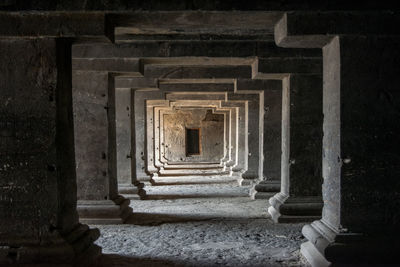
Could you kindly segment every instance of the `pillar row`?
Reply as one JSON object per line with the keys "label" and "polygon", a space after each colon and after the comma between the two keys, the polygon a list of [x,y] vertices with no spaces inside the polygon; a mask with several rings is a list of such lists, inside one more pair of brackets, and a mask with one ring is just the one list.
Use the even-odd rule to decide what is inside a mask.
{"label": "pillar row", "polygon": [[128,218],[132,211],[129,205],[130,201],[122,196],[118,194],[117,171],[116,136],[115,97],[114,78],[107,72],[95,72],[73,71],[73,100],[75,131],[75,152],[78,189],[78,211],[81,222],[96,224],[113,223],[122,223]]}

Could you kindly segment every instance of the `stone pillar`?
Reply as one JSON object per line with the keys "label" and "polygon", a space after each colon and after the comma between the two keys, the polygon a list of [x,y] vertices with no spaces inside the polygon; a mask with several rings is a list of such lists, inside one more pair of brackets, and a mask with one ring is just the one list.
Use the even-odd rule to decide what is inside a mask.
{"label": "stone pillar", "polygon": [[377,264],[398,263],[399,239],[398,233],[400,173],[399,112],[400,108],[398,82],[400,53],[398,49],[400,42],[400,37],[370,36],[341,36],[335,38],[323,48],[324,72],[323,107],[324,116],[323,161],[323,173],[324,181],[323,188],[324,206],[322,219],[305,226],[302,232],[309,241],[301,245],[301,252],[313,266],[327,266],[331,264],[348,264],[359,263]]}
{"label": "stone pillar", "polygon": [[150,185],[151,175],[147,172],[146,165],[147,161],[146,160],[146,137],[145,139],[146,133],[146,106],[145,104],[147,99],[163,99],[162,92],[158,90],[148,91],[144,91],[136,90],[132,95],[134,104],[135,116],[135,137],[136,159],[136,176],[139,181],[146,183],[146,185]]}
{"label": "stone pillar", "polygon": [[[304,226],[302,233],[309,241],[301,245],[301,252],[313,266],[349,265],[381,265],[398,263],[399,239],[399,217],[400,165],[399,124],[400,96],[397,82],[400,71],[400,53],[398,48],[400,44],[400,28],[393,26],[399,24],[400,14],[393,12],[366,13],[352,12],[331,12],[314,14],[299,12],[285,14],[275,28],[275,39],[278,45],[289,47],[323,47],[323,146],[322,157],[323,181],[322,194],[324,202],[322,219]],[[315,30],[311,25],[319,25]]]}
{"label": "stone pillar", "polygon": [[134,169],[136,165],[134,154],[135,156],[135,147],[132,143],[135,139],[133,135],[134,133],[135,122],[131,115],[131,111],[133,106],[131,92],[131,88],[115,88],[116,114],[116,132],[117,154],[117,168],[118,192],[124,196],[131,199],[143,198],[147,195],[143,188],[144,184],[137,181]]}
{"label": "stone pillar", "polygon": [[[239,183],[241,185],[250,185],[258,180],[262,178],[262,168],[263,134],[263,122],[262,120],[264,101],[263,91],[257,94],[256,100],[250,99],[248,107],[249,112],[248,121],[248,152],[249,150],[248,159],[248,170],[242,174],[242,178]],[[254,131],[253,129],[258,129],[258,131]]]}
{"label": "stone pillar", "polygon": [[321,165],[322,133],[322,79],[320,75],[301,75],[293,74],[283,80],[282,105],[282,146],[281,191],[269,200],[271,205],[268,210],[275,222],[293,222],[310,221],[320,218],[322,209],[321,186],[322,182]]}
{"label": "stone pillar", "polygon": [[92,242],[100,236],[98,229],[90,229],[85,225],[79,224],[76,209],[76,178],[75,173],[71,83],[71,44],[69,40],[44,38],[16,39],[9,38],[0,40],[0,171],[0,265],[17,264],[42,264],[70,266],[74,264],[88,265],[102,250]]}
{"label": "stone pillar", "polygon": [[263,179],[251,189],[250,194],[252,199],[268,199],[272,197],[280,191],[281,179],[281,143],[282,109],[282,80],[270,80],[268,88],[264,90],[264,119],[263,162]]}
{"label": "stone pillar", "polygon": [[245,134],[245,142],[244,149],[247,155],[247,164],[245,164],[246,169],[239,178],[238,181],[239,185],[244,186],[250,185],[260,179],[262,175],[262,166],[260,166],[260,157],[262,157],[262,142],[259,141],[263,139],[263,122],[261,121],[263,110],[262,111],[263,101],[263,92],[260,90],[248,92],[244,91],[236,94],[230,94],[228,99],[234,101],[238,100],[243,101],[247,101],[246,115],[244,119],[246,120],[247,129],[239,129],[239,134]]}
{"label": "stone pillar", "polygon": [[75,150],[77,171],[78,193],[78,211],[81,222],[97,224],[118,223],[123,223],[126,218],[131,214],[130,201],[119,195],[118,196],[117,169],[115,103],[115,97],[114,78],[106,72],[101,72],[73,71],[73,100],[75,131]]}

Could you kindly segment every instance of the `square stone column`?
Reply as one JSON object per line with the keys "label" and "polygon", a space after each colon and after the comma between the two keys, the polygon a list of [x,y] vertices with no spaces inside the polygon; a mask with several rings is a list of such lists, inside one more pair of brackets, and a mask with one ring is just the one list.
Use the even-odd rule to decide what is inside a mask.
{"label": "square stone column", "polygon": [[399,123],[400,93],[397,82],[400,71],[400,38],[395,36],[363,35],[365,36],[337,36],[323,48],[324,66],[323,110],[324,114],[323,163],[323,173],[324,181],[323,188],[324,206],[322,219],[303,227],[303,234],[309,240],[301,246],[302,253],[313,266],[328,266],[332,264],[377,264],[398,263],[399,237],[398,233],[400,209],[399,210],[400,145],[399,141],[400,131]]}
{"label": "square stone column", "polygon": [[76,209],[76,177],[75,173],[71,78],[71,41],[67,39],[41,38],[16,39],[0,39],[0,193],[0,265],[17,264],[34,264],[52,266],[59,264],[64,266],[81,265],[88,265],[90,261],[100,254],[102,249],[92,243],[99,237],[98,229],[90,229],[85,225],[79,224]]}
{"label": "square stone column", "polygon": [[320,156],[322,147],[322,77],[319,75],[303,75],[293,74],[283,80],[282,105],[282,126],[281,191],[269,200],[271,205],[268,210],[275,222],[293,222],[310,221],[320,218],[323,204],[321,194],[322,175],[321,172],[321,160]]}
{"label": "square stone column", "polygon": [[75,150],[77,171],[78,193],[78,211],[81,222],[97,224],[118,223],[123,223],[131,213],[128,200],[118,194],[117,171],[116,132],[115,103],[115,96],[114,77],[107,72],[98,71],[73,71],[73,100],[75,131]]}
{"label": "square stone column", "polygon": [[137,181],[135,168],[136,166],[135,151],[135,121],[132,117],[133,104],[132,89],[128,88],[115,88],[116,116],[116,133],[117,155],[117,167],[118,191],[119,193],[128,198],[136,199],[139,198],[145,198],[147,192],[143,189],[144,184]]}
{"label": "square stone column", "polygon": [[251,189],[250,193],[251,199],[268,199],[272,197],[277,193],[280,192],[281,180],[281,146],[282,114],[282,80],[269,80],[268,83],[269,87],[264,90],[264,117],[263,115],[264,125],[263,156],[263,179]]}

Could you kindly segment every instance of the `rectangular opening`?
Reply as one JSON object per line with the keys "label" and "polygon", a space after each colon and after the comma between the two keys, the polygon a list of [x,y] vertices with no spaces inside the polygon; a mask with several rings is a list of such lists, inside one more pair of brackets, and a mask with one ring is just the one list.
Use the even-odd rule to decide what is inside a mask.
{"label": "rectangular opening", "polygon": [[200,128],[186,128],[186,154],[187,156],[194,155],[199,155],[201,152],[201,148],[200,139],[201,137]]}

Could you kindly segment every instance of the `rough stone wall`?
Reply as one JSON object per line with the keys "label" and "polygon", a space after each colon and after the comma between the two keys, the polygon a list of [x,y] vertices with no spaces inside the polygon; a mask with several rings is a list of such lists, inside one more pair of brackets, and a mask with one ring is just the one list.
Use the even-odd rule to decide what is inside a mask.
{"label": "rough stone wall", "polygon": [[[207,114],[207,109],[192,109],[194,110],[186,111],[181,110],[174,114],[164,114],[164,129],[166,149],[166,158],[172,162],[213,162],[218,163],[224,156],[224,114]],[[198,155],[186,156],[185,132],[186,128],[200,128],[201,140],[200,144],[201,148],[201,153]]]}
{"label": "rough stone wall", "polygon": [[[56,235],[59,224],[58,217],[64,207],[64,216],[70,215],[69,220],[73,219],[72,213],[67,213],[68,205],[61,204],[59,199],[64,200],[64,196],[58,193],[58,188],[64,181],[60,181],[61,173],[68,174],[69,162],[64,158],[63,166],[58,163],[60,151],[56,148],[61,134],[56,132],[58,125],[57,118],[60,114],[64,101],[68,102],[68,98],[58,99],[57,84],[57,66],[56,43],[54,39],[36,39],[0,40],[0,182],[0,240],[5,243],[17,245],[28,241],[33,244],[45,244],[49,238]],[[74,201],[75,195],[71,193],[72,207],[75,207]],[[67,194],[68,190],[73,188],[68,187],[63,190]],[[71,179],[75,179],[73,171]],[[66,132],[63,138],[68,138]]]}
{"label": "rough stone wall", "polygon": [[291,92],[290,93],[290,157],[289,161],[290,175],[290,194],[293,196],[317,196],[321,195],[322,179],[322,161],[321,157],[323,132],[322,127],[323,116],[322,111],[322,89],[321,91],[322,77],[319,75],[310,75],[306,76],[292,75],[290,81]]}
{"label": "rough stone wall", "polygon": [[[400,143],[399,139],[400,127],[400,92],[398,84],[398,75],[400,71],[399,61],[400,55],[398,48],[400,44],[400,37],[341,37],[340,42],[340,61],[342,68],[340,73],[342,89],[340,93],[341,103],[341,150],[342,172],[341,184],[342,194],[340,211],[343,227],[375,234],[399,228],[400,221],[400,181]],[[356,75],[361,78],[359,83],[352,77]],[[385,227],[378,227],[378,225],[385,225]],[[351,117],[345,115],[351,113]]]}

